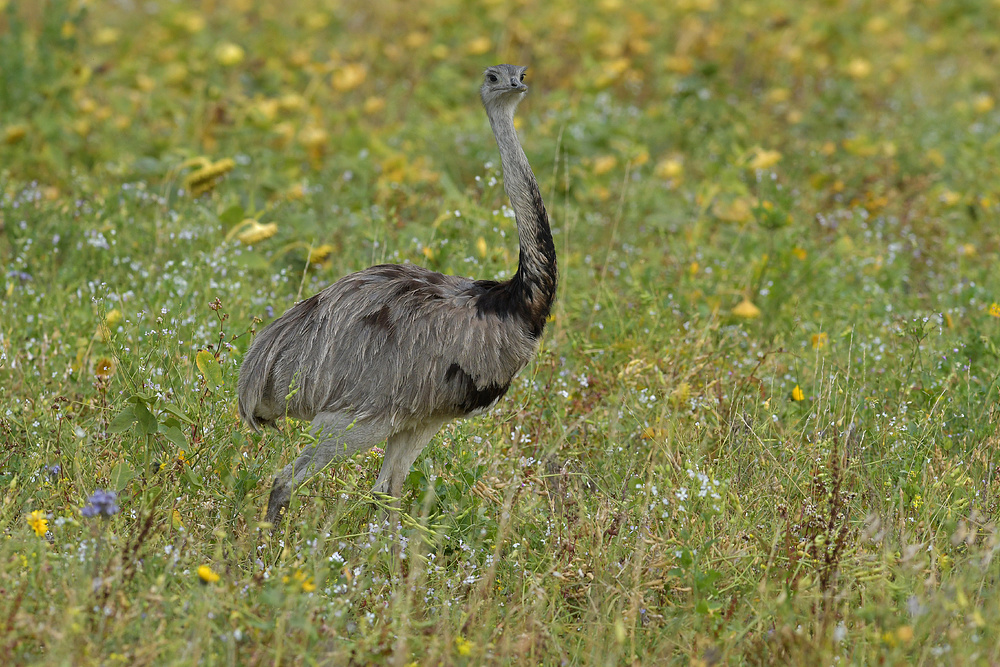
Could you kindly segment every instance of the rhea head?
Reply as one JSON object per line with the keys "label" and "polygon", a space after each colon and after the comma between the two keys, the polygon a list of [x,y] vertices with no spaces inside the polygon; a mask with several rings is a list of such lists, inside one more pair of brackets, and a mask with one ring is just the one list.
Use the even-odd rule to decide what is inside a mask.
{"label": "rhea head", "polygon": [[482,102],[488,111],[505,108],[512,112],[529,88],[523,83],[527,67],[505,64],[500,64],[486,68],[484,75],[484,80],[480,91]]}

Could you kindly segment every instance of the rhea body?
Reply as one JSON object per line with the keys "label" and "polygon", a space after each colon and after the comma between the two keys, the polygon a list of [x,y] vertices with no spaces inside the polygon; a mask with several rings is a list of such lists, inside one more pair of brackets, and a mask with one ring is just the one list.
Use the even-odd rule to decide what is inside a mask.
{"label": "rhea body", "polygon": [[373,492],[398,498],[411,465],[437,431],[447,422],[487,410],[506,393],[514,376],[534,357],[555,295],[557,277],[556,256],[548,219],[536,180],[518,140],[513,120],[516,107],[526,93],[523,67],[502,64],[486,69],[480,95],[500,151],[505,189],[515,214],[519,240],[519,261],[516,273],[506,282],[449,276],[412,265],[378,265],[347,276],[317,294],[296,304],[259,333],[244,356],[238,382],[239,414],[254,431],[284,416],[310,420],[315,441],[275,477],[265,519],[277,525],[297,487],[329,464],[386,441],[384,460]]}

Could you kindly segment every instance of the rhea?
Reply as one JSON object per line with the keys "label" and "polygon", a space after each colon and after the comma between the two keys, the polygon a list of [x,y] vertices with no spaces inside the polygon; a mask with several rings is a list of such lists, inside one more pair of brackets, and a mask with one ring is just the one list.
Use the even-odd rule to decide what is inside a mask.
{"label": "rhea", "polygon": [[480,413],[492,407],[507,391],[513,379],[535,355],[556,292],[557,272],[555,246],[539,189],[514,127],[514,111],[527,92],[524,67],[501,64],[485,69],[480,95],[500,152],[504,186],[515,214],[519,243],[519,262],[512,279],[502,282],[445,275],[413,265],[378,265],[349,275],[295,305],[259,333],[245,355],[238,381],[239,415],[254,431],[284,416],[311,421],[312,444],[307,445],[295,461],[276,474],[265,518],[277,526],[296,488],[325,467],[385,441],[384,460],[372,493],[391,496],[396,507],[411,465],[440,428],[451,420]]}

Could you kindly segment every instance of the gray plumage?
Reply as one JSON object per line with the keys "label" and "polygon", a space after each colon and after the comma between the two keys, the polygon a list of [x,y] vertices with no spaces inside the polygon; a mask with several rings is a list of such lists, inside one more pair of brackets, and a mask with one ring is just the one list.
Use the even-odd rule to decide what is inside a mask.
{"label": "gray plumage", "polygon": [[245,355],[238,382],[239,410],[242,420],[255,430],[284,416],[310,420],[316,441],[276,476],[268,503],[267,520],[277,524],[295,488],[332,461],[341,460],[386,440],[385,459],[373,492],[399,497],[408,469],[436,432],[448,421],[487,410],[505,394],[513,378],[534,357],[556,290],[556,258],[548,220],[535,178],[516,136],[513,113],[528,88],[523,83],[525,68],[500,64],[486,70],[480,94],[501,154],[504,185],[516,217],[520,249],[518,270],[510,281],[498,282],[443,275],[414,265],[380,265],[346,276],[316,295],[297,304],[260,332]]}

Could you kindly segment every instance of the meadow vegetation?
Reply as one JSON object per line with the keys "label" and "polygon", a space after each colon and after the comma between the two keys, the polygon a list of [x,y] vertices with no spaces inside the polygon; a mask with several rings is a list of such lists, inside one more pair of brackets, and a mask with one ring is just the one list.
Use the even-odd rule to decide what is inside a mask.
{"label": "meadow vegetation", "polygon": [[[995,0],[678,0],[476,0],[148,1],[0,0],[0,527],[0,644],[6,664],[375,664],[1000,664],[1000,408],[1000,4]],[[307,423],[253,435],[236,420],[235,387],[241,355],[262,323],[347,273],[377,262],[409,262],[482,279],[509,277],[516,263],[516,229],[503,192],[498,155],[477,95],[481,71],[497,61],[527,65],[531,92],[518,113],[519,130],[552,216],[561,274],[559,296],[539,356],[489,415],[446,427],[417,462],[406,485],[400,534],[384,529],[370,493],[381,460],[378,448],[318,476],[299,492],[279,533],[260,525],[271,477],[308,439]]]}

